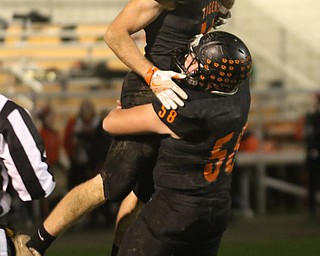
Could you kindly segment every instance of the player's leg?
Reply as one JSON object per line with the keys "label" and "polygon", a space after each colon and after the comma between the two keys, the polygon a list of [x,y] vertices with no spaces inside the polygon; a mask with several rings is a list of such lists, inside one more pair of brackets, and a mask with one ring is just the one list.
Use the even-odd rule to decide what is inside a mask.
{"label": "player's leg", "polygon": [[[217,256],[223,235],[229,222],[231,210],[231,199],[228,192],[218,192],[215,198],[203,198],[198,201],[192,197],[191,200],[177,198],[181,203],[180,209],[182,210],[182,213],[187,213],[188,221],[182,223],[185,228],[182,234],[177,233],[177,236],[182,238],[186,245],[181,249],[176,247],[175,255],[180,256],[184,255],[189,256],[195,255],[202,256]],[[178,218],[183,220],[183,217]],[[195,254],[190,254],[191,251]]]}
{"label": "player's leg", "polygon": [[[122,201],[118,214],[117,218],[116,229],[113,247],[111,256],[116,256],[118,250],[125,232],[131,224],[135,221],[144,205],[150,200],[151,196],[154,192],[153,173],[152,171],[155,163],[156,159],[152,159],[154,160],[144,162],[144,164],[139,171],[139,179],[132,192]],[[156,153],[153,155],[156,156]]]}
{"label": "player's leg", "polygon": [[[146,255],[151,256],[155,256],[172,255],[173,249],[169,243],[155,235],[152,228],[150,225],[149,221],[144,214],[140,214],[137,219],[128,229],[123,238],[118,254],[118,256],[125,256],[129,255],[134,256],[144,256]],[[162,201],[156,197],[152,197],[154,198],[149,202],[146,205],[142,211],[145,212],[146,206],[148,211],[156,211],[163,213]]]}
{"label": "player's leg", "polygon": [[[137,181],[142,174],[141,172],[145,169],[152,170],[156,161],[157,153],[162,136],[158,135],[141,135],[137,136],[117,136],[111,144],[104,166],[101,172],[104,180],[105,192],[106,198],[112,201],[121,201],[132,191]],[[121,94],[121,102],[122,108],[130,108],[139,105],[146,104],[152,102],[155,97],[149,87],[141,77],[133,72],[130,72],[125,78],[123,84]]]}
{"label": "player's leg", "polygon": [[[148,174],[151,188],[151,192],[146,192],[143,197],[148,199],[141,199],[148,201],[153,191],[152,171],[156,161],[157,153],[161,136],[157,135],[140,136],[116,137],[109,150],[105,165],[102,172],[104,179],[105,194],[107,199],[114,201],[119,201],[126,197],[136,184],[137,180],[141,180]],[[121,95],[121,100],[122,108],[130,108],[135,106],[152,102],[154,95],[141,77],[132,72],[126,76],[123,85]],[[124,200],[118,212],[115,239],[112,255],[116,255],[117,248],[120,244],[124,233],[128,226],[136,217],[136,212],[140,212],[140,208],[134,209],[137,205],[137,199],[132,192],[129,197]],[[143,189],[145,185],[138,186]]]}
{"label": "player's leg", "polygon": [[32,248],[38,251],[42,256],[54,240],[64,231],[74,224],[78,219],[104,203],[106,199],[105,200],[102,176],[98,174],[93,178],[76,186],[67,193],[55,207],[53,210],[34,234],[29,241],[25,239],[19,242],[20,249]]}
{"label": "player's leg", "polygon": [[83,216],[104,203],[106,200],[104,195],[103,182],[102,177],[98,174],[93,178],[81,184],[76,186],[65,195],[54,208],[49,215],[45,220],[43,224],[45,228],[51,236],[57,237],[64,231],[72,225],[79,219]]}
{"label": "player's leg", "polygon": [[136,220],[144,205],[144,203],[140,201],[139,200],[134,193],[135,192],[131,192],[122,202],[119,209],[117,216],[116,223],[114,240],[113,245],[112,254],[110,255],[114,256],[118,254],[117,253],[124,235],[129,226]]}
{"label": "player's leg", "polygon": [[147,170],[152,172],[156,161],[158,149],[161,137],[162,136],[155,135],[141,136],[117,137],[112,144],[109,150],[104,166],[101,171],[101,176],[103,177],[104,189],[106,199],[112,201],[122,201],[134,188],[137,182],[144,174],[143,170]]}
{"label": "player's leg", "polygon": [[136,220],[140,212],[146,203],[150,200],[151,196],[154,192],[154,187],[152,174],[153,162],[151,165],[145,166],[145,168],[141,170],[141,176],[134,189],[122,202],[117,216],[116,230],[115,234],[113,247],[112,252],[112,256],[116,256],[124,235],[129,226]]}
{"label": "player's leg", "polygon": [[143,209],[137,220],[126,232],[120,247],[118,256],[125,255],[163,255],[192,256],[196,255],[203,256],[213,256],[217,255],[221,240],[228,223],[230,215],[230,197],[225,194],[219,194],[217,198],[202,199],[168,192],[161,191],[153,194],[152,198]]}
{"label": "player's leg", "polygon": [[[156,160],[159,140],[158,136],[149,136],[146,138],[142,138],[145,136],[140,136],[138,140],[134,141],[134,140],[127,141],[123,140],[115,142],[113,146],[108,153],[107,160],[103,169],[105,196],[108,199],[112,201],[119,201],[123,199],[134,189],[140,200],[140,203],[137,203],[138,199],[133,192],[123,201],[118,213],[117,219],[116,232],[112,255],[116,255],[116,251],[120,244],[124,233],[127,228],[136,218],[136,213],[140,210],[142,203],[149,200],[154,190],[152,178],[152,173]],[[138,205],[138,209],[133,209]]]}

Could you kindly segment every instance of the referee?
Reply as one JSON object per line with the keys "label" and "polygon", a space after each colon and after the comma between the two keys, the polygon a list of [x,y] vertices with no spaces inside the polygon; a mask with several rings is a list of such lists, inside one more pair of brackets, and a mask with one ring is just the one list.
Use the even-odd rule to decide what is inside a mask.
{"label": "referee", "polygon": [[[2,216],[9,212],[11,204],[11,197],[7,192],[9,181],[19,197],[22,201],[30,201],[47,197],[53,191],[55,184],[53,176],[50,172],[46,157],[44,143],[28,112],[23,108],[1,94],[0,95],[0,187],[0,224]],[[3,225],[0,228],[0,256],[19,255],[15,250],[10,238],[14,238],[14,233],[8,228]]]}

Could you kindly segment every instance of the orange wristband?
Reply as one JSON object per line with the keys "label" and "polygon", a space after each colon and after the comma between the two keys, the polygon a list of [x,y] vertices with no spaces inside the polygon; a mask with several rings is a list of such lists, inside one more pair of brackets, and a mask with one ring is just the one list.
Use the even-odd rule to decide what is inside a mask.
{"label": "orange wristband", "polygon": [[148,85],[150,85],[152,77],[155,72],[159,70],[157,67],[153,66],[154,67],[150,67],[149,70],[148,70],[146,75],[145,78],[144,78]]}

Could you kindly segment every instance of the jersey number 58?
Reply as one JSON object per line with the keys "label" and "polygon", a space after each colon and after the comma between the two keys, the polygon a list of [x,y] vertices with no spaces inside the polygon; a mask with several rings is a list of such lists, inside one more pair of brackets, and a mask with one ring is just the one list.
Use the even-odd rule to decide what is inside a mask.
{"label": "jersey number 58", "polygon": [[205,165],[204,172],[204,176],[206,180],[210,182],[214,182],[217,178],[220,172],[220,169],[223,164],[225,164],[225,172],[227,173],[231,173],[233,168],[235,156],[240,146],[240,142],[243,134],[247,126],[247,124],[242,128],[242,131],[239,135],[231,153],[228,154],[227,150],[223,149],[223,145],[224,145],[229,142],[233,138],[234,134],[234,132],[229,133],[229,134],[222,138],[217,140],[212,150],[211,156],[210,158],[211,162]]}

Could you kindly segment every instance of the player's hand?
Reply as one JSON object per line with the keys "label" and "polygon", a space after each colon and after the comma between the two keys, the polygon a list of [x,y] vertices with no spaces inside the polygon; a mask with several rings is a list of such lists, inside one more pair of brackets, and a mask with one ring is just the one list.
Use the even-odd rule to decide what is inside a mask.
{"label": "player's hand", "polygon": [[18,234],[13,238],[13,242],[15,247],[16,252],[16,256],[42,256],[39,252],[32,248],[28,248],[26,244],[30,240],[30,236],[22,234]]}
{"label": "player's hand", "polygon": [[229,18],[231,18],[232,14],[230,10],[228,12],[224,14],[225,13],[219,12],[217,17],[215,18],[213,26],[214,29],[219,29],[221,26],[226,24]]}
{"label": "player's hand", "polygon": [[185,75],[171,71],[162,71],[155,67],[149,68],[149,70],[145,78],[146,82],[149,84],[151,89],[167,110],[168,109],[175,109],[179,106],[183,106],[184,102],[180,99],[187,99],[188,97],[186,93],[175,83],[172,80],[172,78],[178,79],[182,79],[186,77]]}

